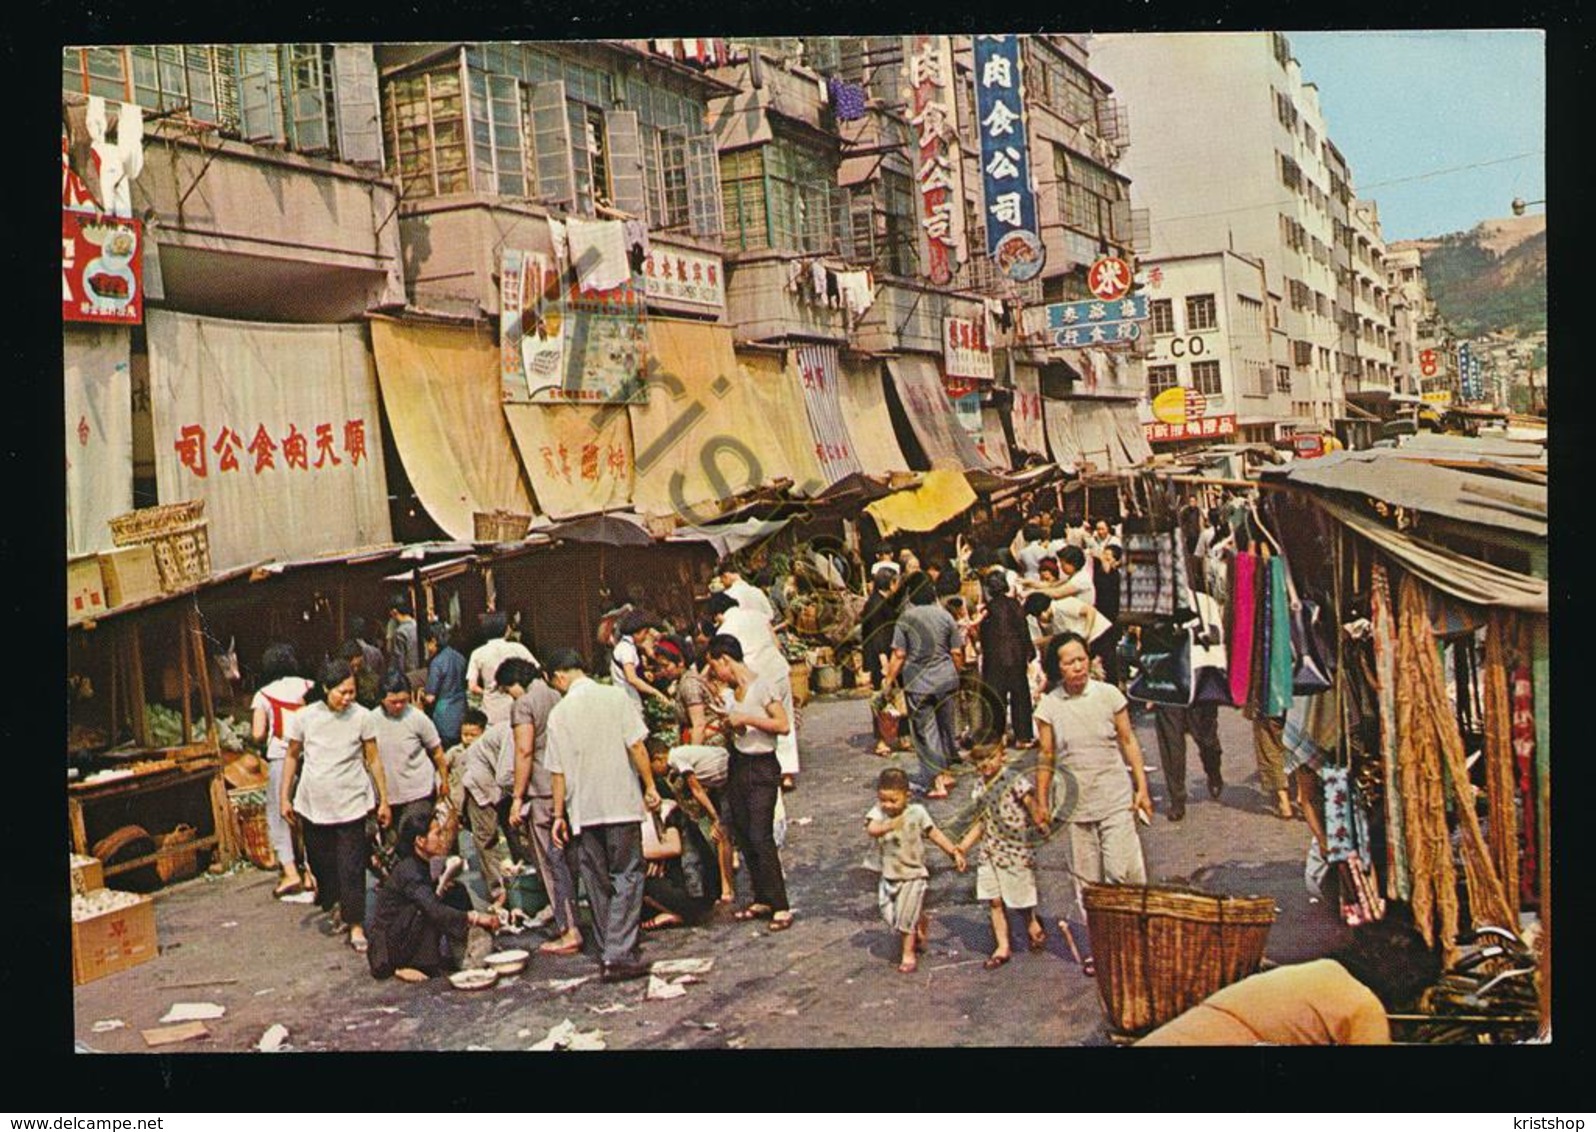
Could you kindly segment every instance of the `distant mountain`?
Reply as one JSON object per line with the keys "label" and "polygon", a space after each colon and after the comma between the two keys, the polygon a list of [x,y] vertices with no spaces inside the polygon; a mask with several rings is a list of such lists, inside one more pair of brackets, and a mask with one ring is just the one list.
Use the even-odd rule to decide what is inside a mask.
{"label": "distant mountain", "polygon": [[1419,248],[1428,289],[1442,317],[1459,337],[1467,338],[1502,331],[1524,334],[1546,329],[1546,226],[1544,213],[1519,218],[1485,221],[1469,232],[1404,242],[1406,246]]}

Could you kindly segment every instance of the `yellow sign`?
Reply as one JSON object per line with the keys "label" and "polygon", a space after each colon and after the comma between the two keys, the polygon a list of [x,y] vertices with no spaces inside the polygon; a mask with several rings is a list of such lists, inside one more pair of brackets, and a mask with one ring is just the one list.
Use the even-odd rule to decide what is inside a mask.
{"label": "yellow sign", "polygon": [[1182,425],[1201,418],[1205,415],[1207,406],[1204,395],[1195,390],[1179,386],[1175,386],[1165,390],[1156,396],[1151,403],[1151,409],[1155,417],[1162,422],[1174,425]]}
{"label": "yellow sign", "polygon": [[1448,390],[1441,390],[1422,393],[1422,399],[1427,403],[1439,405],[1449,405],[1452,401],[1452,393]]}

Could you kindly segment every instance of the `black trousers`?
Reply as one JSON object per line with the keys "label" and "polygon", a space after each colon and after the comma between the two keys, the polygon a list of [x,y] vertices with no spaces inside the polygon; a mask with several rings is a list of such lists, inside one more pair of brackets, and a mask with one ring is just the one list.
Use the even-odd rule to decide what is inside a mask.
{"label": "black trousers", "polygon": [[775,753],[745,754],[734,749],[730,757],[724,812],[736,842],[747,862],[753,890],[753,902],[767,905],[775,911],[785,911],[789,907],[786,889],[773,831],[774,812],[780,789],[780,767]]}
{"label": "black trousers", "polygon": [[1155,722],[1160,758],[1172,806],[1184,806],[1186,799],[1186,732],[1190,732],[1197,743],[1200,759],[1209,783],[1222,782],[1221,767],[1222,754],[1217,727],[1218,704],[1207,703],[1183,707],[1155,705]]}
{"label": "black trousers", "polygon": [[1027,742],[1034,738],[1030,690],[1025,668],[1009,669],[993,668],[982,673],[982,695],[986,702],[991,735],[984,737],[990,741],[1000,740],[1007,724],[1011,721],[1014,741]]}
{"label": "black trousers", "polygon": [[365,918],[365,887],[369,846],[364,818],[337,824],[319,824],[301,818],[308,862],[317,882],[318,905],[328,912],[336,905],[340,906],[343,922],[353,925],[362,924]]}

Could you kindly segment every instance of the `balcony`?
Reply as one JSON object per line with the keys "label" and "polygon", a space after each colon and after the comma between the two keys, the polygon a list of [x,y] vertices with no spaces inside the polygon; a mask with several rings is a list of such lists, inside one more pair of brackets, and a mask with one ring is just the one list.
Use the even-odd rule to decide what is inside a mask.
{"label": "balcony", "polygon": [[804,302],[803,295],[787,291],[788,265],[792,258],[773,253],[767,258],[741,258],[728,265],[726,296],[728,318],[738,339],[750,341],[791,337],[819,338],[843,343],[848,340],[848,310]]}

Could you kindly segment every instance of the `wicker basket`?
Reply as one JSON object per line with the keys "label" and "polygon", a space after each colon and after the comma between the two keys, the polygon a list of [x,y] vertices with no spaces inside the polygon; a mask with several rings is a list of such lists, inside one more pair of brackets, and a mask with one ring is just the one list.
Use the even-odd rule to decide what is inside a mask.
{"label": "wicker basket", "polygon": [[1141,1034],[1175,1018],[1216,991],[1258,971],[1276,910],[1273,898],[1224,896],[1168,887],[1086,884],[1083,893],[1098,984],[1112,1027],[1123,1034]]}
{"label": "wicker basket", "polygon": [[267,792],[264,788],[228,790],[228,796],[240,842],[248,860],[258,868],[269,870],[276,868],[277,862],[271,845],[266,813]]}
{"label": "wicker basket", "polygon": [[197,837],[197,830],[191,825],[184,823],[155,839],[162,850],[176,850],[169,852],[163,852],[156,862],[157,873],[164,884],[194,877],[199,871],[199,851],[196,847],[182,850],[177,847],[191,844]]}
{"label": "wicker basket", "polygon": [[204,500],[193,500],[140,509],[109,519],[114,546],[120,547],[149,543],[153,538],[188,526],[203,519]]}
{"label": "wicker basket", "polygon": [[808,702],[811,696],[811,670],[807,661],[790,662],[790,682],[794,706],[802,707]]}
{"label": "wicker basket", "polygon": [[475,541],[492,543],[519,542],[526,538],[532,516],[499,509],[491,512],[473,512]]}

